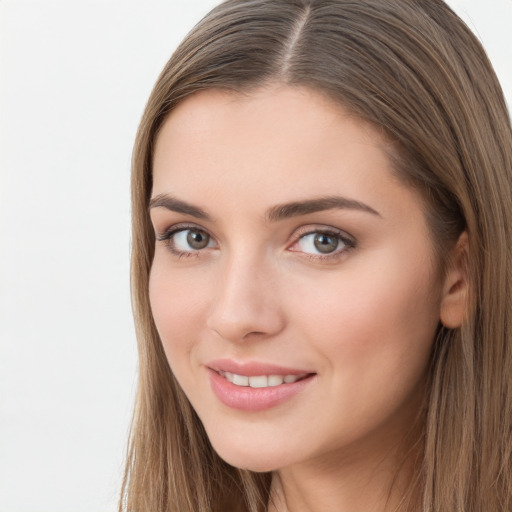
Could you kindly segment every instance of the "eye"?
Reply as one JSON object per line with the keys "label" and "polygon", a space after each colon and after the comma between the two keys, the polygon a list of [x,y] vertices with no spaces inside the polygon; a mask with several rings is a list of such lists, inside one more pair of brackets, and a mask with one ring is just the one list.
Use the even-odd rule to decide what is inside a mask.
{"label": "eye", "polygon": [[337,255],[355,246],[353,241],[338,232],[318,230],[316,231],[311,231],[299,237],[290,250],[298,252],[302,252],[309,255],[319,257],[325,257]]}
{"label": "eye", "polygon": [[210,236],[204,232],[199,230],[187,229],[175,233],[172,239],[174,247],[178,250],[182,251],[193,250],[200,250],[208,247],[211,241]]}
{"label": "eye", "polygon": [[203,250],[216,245],[210,235],[201,229],[195,228],[191,228],[178,227],[169,230],[161,236],[159,236],[157,240],[166,242],[172,252],[180,256],[189,254]]}

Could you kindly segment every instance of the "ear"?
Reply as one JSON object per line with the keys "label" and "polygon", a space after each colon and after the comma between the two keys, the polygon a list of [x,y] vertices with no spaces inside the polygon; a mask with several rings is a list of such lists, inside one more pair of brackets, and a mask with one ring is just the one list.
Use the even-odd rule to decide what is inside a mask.
{"label": "ear", "polygon": [[469,242],[467,233],[465,230],[460,236],[455,246],[452,250],[444,279],[440,312],[440,320],[444,326],[451,329],[460,327],[465,315],[468,292],[467,263]]}

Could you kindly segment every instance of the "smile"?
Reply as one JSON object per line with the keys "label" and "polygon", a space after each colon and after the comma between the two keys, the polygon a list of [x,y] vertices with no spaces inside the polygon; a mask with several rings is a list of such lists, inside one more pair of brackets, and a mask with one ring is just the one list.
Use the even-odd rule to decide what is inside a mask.
{"label": "smile", "polygon": [[251,376],[241,375],[234,373],[222,371],[218,371],[217,373],[233,384],[240,387],[263,388],[279,386],[283,384],[290,384],[298,381],[308,376],[308,374],[298,375],[265,375]]}
{"label": "smile", "polygon": [[[222,367],[230,366],[229,370],[216,367],[207,367],[210,386],[213,393],[221,403],[230,408],[242,411],[253,412],[261,411],[278,406],[290,400],[294,397],[302,393],[316,381],[317,374],[313,373],[296,371],[295,373],[290,373],[283,368],[279,371],[278,367],[272,367],[257,365],[250,365],[242,368],[238,365],[223,363]],[[236,369],[240,372],[229,371]]]}

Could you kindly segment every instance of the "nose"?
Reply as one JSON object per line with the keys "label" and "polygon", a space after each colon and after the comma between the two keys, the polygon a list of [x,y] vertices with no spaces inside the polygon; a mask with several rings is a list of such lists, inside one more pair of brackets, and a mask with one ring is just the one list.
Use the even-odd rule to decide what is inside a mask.
{"label": "nose", "polygon": [[240,342],[252,339],[265,339],[280,333],[286,324],[279,298],[277,277],[269,262],[259,261],[254,258],[241,256],[232,258],[226,262],[218,276],[217,292],[214,297],[211,310],[207,322],[207,327],[224,339],[233,342]]}

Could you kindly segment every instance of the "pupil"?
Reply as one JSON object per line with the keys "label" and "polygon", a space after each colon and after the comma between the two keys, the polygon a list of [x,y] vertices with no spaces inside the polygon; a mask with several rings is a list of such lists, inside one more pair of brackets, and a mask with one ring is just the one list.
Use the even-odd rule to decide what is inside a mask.
{"label": "pupil", "polygon": [[208,235],[198,231],[189,231],[187,238],[187,242],[189,246],[195,249],[202,249],[206,247],[209,243],[209,239]]}
{"label": "pupil", "polygon": [[338,244],[338,240],[336,237],[324,234],[317,234],[314,239],[314,243],[315,247],[319,252],[324,253],[328,253],[332,252],[337,249]]}

